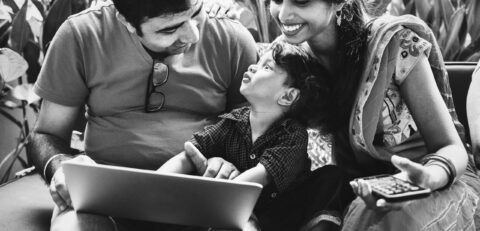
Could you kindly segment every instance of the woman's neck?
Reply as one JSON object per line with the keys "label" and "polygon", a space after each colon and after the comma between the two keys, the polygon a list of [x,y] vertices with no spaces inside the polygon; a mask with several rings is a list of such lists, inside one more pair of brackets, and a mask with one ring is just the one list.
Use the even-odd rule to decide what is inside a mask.
{"label": "woman's neck", "polygon": [[252,106],[251,109],[250,113],[249,118],[252,134],[252,143],[254,143],[258,137],[259,137],[265,133],[271,126],[273,124],[279,119],[282,117],[284,111],[272,109],[257,109]]}
{"label": "woman's neck", "polygon": [[338,45],[336,33],[337,33],[334,25],[332,25],[319,34],[315,37],[308,41],[307,43],[313,53],[323,65],[325,65],[328,70],[332,72],[335,68],[336,64],[335,60],[337,59],[337,53]]}

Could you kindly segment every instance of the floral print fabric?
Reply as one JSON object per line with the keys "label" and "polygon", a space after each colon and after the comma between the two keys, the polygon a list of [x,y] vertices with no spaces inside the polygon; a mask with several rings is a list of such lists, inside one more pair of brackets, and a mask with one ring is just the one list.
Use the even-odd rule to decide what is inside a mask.
{"label": "floral print fabric", "polygon": [[399,48],[396,60],[396,68],[385,94],[381,111],[381,117],[379,121],[379,130],[376,132],[382,134],[382,138],[383,144],[387,147],[391,147],[401,143],[415,133],[418,129],[407,107],[400,94],[399,86],[401,85],[418,61],[421,56],[428,56],[431,48],[431,44],[425,40],[421,38],[415,33],[407,28],[397,33],[398,34],[393,38],[398,40]]}

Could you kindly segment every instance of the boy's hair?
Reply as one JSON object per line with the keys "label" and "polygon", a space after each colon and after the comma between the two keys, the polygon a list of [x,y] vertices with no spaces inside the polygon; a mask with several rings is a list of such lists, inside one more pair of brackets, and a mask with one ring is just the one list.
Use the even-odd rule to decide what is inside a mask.
{"label": "boy's hair", "polygon": [[288,76],[286,85],[299,89],[300,94],[290,107],[286,114],[290,118],[294,119],[307,126],[317,126],[323,124],[329,111],[328,106],[328,98],[330,94],[330,74],[326,68],[321,64],[317,60],[314,56],[304,49],[296,45],[289,44],[283,41],[277,40],[267,49],[272,51],[272,56],[275,63],[286,71]]}
{"label": "boy's hair", "polygon": [[182,12],[188,10],[192,7],[191,1],[187,0],[113,0],[115,7],[121,15],[125,17],[126,21],[134,26],[139,36],[142,36],[142,32],[139,26],[147,19],[163,15],[174,14]]}

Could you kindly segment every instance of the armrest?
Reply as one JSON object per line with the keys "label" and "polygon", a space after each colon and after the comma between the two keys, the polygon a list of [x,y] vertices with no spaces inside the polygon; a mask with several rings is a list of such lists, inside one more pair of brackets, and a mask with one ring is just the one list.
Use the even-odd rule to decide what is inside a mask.
{"label": "armrest", "polygon": [[34,174],[19,179],[7,184],[0,186],[0,230],[20,230],[43,231],[49,230],[51,217],[53,209],[54,203],[50,196],[48,188],[38,174]]}

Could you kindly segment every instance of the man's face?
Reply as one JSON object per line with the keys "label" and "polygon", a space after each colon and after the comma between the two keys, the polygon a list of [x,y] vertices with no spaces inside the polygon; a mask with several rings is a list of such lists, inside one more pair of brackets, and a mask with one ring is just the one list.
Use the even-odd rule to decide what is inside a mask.
{"label": "man's face", "polygon": [[167,14],[148,19],[140,25],[141,30],[143,34],[140,38],[143,45],[154,52],[163,52],[171,55],[183,53],[189,48],[191,44],[198,42],[199,38],[199,30],[198,25],[203,16],[202,11],[202,0],[192,0],[192,6],[189,10],[173,14]]}

